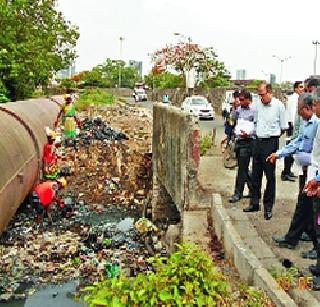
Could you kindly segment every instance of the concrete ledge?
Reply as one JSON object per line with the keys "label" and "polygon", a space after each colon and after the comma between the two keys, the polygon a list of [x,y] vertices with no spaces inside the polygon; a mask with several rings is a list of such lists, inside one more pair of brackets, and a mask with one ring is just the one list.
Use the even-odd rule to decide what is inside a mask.
{"label": "concrete ledge", "polygon": [[[297,306],[293,299],[282,289],[279,286],[275,280],[265,268],[256,256],[250,249],[248,245],[249,242],[245,243],[232,223],[232,218],[228,213],[228,212],[222,205],[221,196],[218,194],[213,194],[212,199],[212,217],[217,237],[223,242],[225,250],[226,257],[230,259],[239,272],[240,277],[250,285],[254,285],[265,291],[272,301],[278,306]],[[243,221],[245,224],[248,221],[246,217],[242,216],[237,212],[234,212],[233,216],[237,218],[237,221]],[[246,224],[247,231],[250,230],[248,224]],[[269,249],[268,251],[268,259],[270,259]],[[252,225],[252,234],[254,229]],[[253,240],[252,236],[249,240]]]}

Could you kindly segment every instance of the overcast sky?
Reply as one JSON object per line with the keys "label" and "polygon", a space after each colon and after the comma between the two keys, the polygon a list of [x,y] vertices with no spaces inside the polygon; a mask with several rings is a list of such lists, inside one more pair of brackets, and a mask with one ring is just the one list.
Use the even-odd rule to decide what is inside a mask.
{"label": "overcast sky", "polygon": [[[80,28],[80,38],[77,45],[78,57],[76,61],[76,71],[87,70],[102,62],[107,58],[118,59],[120,55],[120,36],[124,37],[122,56],[124,60],[143,60],[145,74],[151,67],[150,61],[147,54],[167,44],[176,42],[177,38],[173,33],[178,32],[192,38],[196,42],[205,47],[214,47],[218,55],[218,59],[224,62],[234,78],[236,69],[247,69],[247,78],[266,78],[264,73],[275,73],[279,81],[280,67],[280,61],[271,56],[276,55],[282,58],[291,57],[283,66],[283,80],[301,80],[313,73],[313,64],[315,49],[312,40],[320,39],[320,0],[301,1],[293,0],[270,0],[266,1],[242,0],[135,0],[58,0],[59,9],[64,13],[65,17]],[[320,59],[318,71],[320,75]]]}

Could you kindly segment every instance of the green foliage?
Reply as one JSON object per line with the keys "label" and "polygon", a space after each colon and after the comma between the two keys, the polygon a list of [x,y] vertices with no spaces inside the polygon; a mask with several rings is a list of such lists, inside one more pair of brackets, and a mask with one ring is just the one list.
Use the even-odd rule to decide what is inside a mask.
{"label": "green foliage", "polygon": [[39,85],[46,85],[54,72],[66,67],[75,57],[75,52],[74,47],[79,36],[78,29],[65,20],[61,12],[56,11],[56,0],[36,0],[32,1],[24,0],[14,1],[0,0],[0,80],[2,80],[7,90],[11,100],[16,100],[31,96],[35,88]]}
{"label": "green foliage", "polygon": [[280,268],[272,267],[270,271],[271,276],[275,279],[280,287],[287,291],[292,287],[294,288],[298,288],[297,281],[297,277],[299,273],[299,269],[298,268],[293,266],[293,267],[288,268],[282,267]]}
{"label": "green foliage", "polygon": [[207,152],[212,146],[212,137],[211,139],[210,135],[205,135],[201,137],[200,138],[199,142],[200,156],[204,156]]}
{"label": "green foliage", "polygon": [[90,307],[97,306],[109,306],[113,307],[134,306],[230,306],[237,301],[237,306],[244,306],[259,307],[268,305],[268,300],[262,291],[244,285],[240,287],[240,297],[235,298],[233,294],[230,286],[223,275],[217,271],[209,255],[202,251],[195,244],[184,244],[182,245],[177,245],[177,251],[172,254],[169,258],[158,256],[153,257],[148,260],[153,265],[154,271],[146,274],[140,273],[135,277],[127,277],[123,276],[106,279],[84,288],[83,297],[86,302]]}
{"label": "green foliage", "polygon": [[74,89],[77,88],[77,85],[75,81],[68,79],[61,79],[59,82],[59,86],[65,90],[65,91],[70,89]]}
{"label": "green foliage", "polygon": [[102,104],[106,104],[111,105],[114,101],[114,97],[112,93],[107,92],[100,89],[86,89],[81,92],[78,99],[75,104],[75,106],[78,111],[82,111],[87,109],[90,105],[91,104],[98,105]]}
{"label": "green foliage", "polygon": [[264,82],[263,80],[252,80],[246,87],[246,88],[251,89],[256,89],[260,84]]}
{"label": "green foliage", "polygon": [[194,245],[188,244],[183,245],[178,245],[178,250],[168,258],[157,256],[148,260],[153,266],[156,271],[145,274],[140,273],[135,277],[129,277],[122,276],[119,278],[107,279],[94,284],[85,290],[88,294],[83,297],[90,307],[99,305],[106,306],[155,306],[153,305],[180,306],[190,305],[201,306],[206,305],[213,306],[228,299],[230,292],[228,284],[220,273],[215,268],[210,257]]}
{"label": "green foliage", "polygon": [[1,80],[0,78],[0,103],[4,103],[9,101],[8,96],[7,98],[8,93],[6,88],[4,84]]}
{"label": "green foliage", "polygon": [[121,61],[115,61],[108,58],[104,63],[95,67],[90,71],[84,72],[80,77],[81,81],[84,86],[92,86],[104,88],[113,88],[118,86],[119,82],[119,72],[121,69],[121,88],[133,88],[135,82],[139,80],[138,72],[135,68],[125,65],[125,62]]}
{"label": "green foliage", "polygon": [[179,75],[173,74],[169,72],[163,72],[159,74],[153,74],[151,71],[149,74],[144,77],[145,83],[151,88],[158,88],[162,89],[173,88],[183,88],[184,86],[184,80],[182,75]]}

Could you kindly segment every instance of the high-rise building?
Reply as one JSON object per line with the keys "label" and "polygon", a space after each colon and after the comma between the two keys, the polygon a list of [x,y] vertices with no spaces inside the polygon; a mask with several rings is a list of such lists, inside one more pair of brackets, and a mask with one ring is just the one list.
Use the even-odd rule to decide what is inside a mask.
{"label": "high-rise building", "polygon": [[238,69],[240,70],[236,70],[236,79],[239,80],[246,80],[247,78],[247,71],[244,69]]}
{"label": "high-rise building", "polygon": [[141,61],[130,60],[129,62],[129,66],[133,67],[134,68],[138,71],[139,76],[142,77],[142,66],[143,62]]}
{"label": "high-rise building", "polygon": [[74,75],[75,75],[75,62],[73,62],[65,69],[61,70],[56,73],[56,79],[64,79],[69,78]]}
{"label": "high-rise building", "polygon": [[276,83],[276,75],[274,74],[270,74],[270,84],[272,85]]}

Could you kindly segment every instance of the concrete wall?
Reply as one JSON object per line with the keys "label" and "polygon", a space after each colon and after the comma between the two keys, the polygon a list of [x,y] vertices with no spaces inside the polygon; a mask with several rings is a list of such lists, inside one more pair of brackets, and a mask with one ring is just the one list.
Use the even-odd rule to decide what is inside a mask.
{"label": "concrete wall", "polygon": [[[148,95],[148,99],[155,102],[161,102],[163,94],[168,94],[171,102],[175,106],[180,107],[186,95],[185,89],[157,89],[153,90],[147,90]],[[213,89],[207,89],[209,90],[201,89],[197,89],[197,94],[202,95],[208,98],[217,114],[221,114],[221,109],[222,103],[225,98],[225,94],[226,90],[234,90],[237,88],[215,88]],[[286,101],[285,94],[281,93],[280,89],[273,89],[274,96],[278,98],[282,101]],[[256,92],[256,90],[252,90],[252,92]]]}
{"label": "concrete wall", "polygon": [[153,109],[153,142],[152,146],[153,154],[153,193],[152,210],[154,219],[160,219],[169,215],[166,211],[169,203],[174,203],[181,216],[183,215],[183,211],[188,209],[192,205],[195,200],[195,193],[197,182],[197,176],[200,156],[198,143],[199,131],[198,125],[191,116],[184,113],[177,107],[168,107],[164,106],[160,103],[155,103]]}

